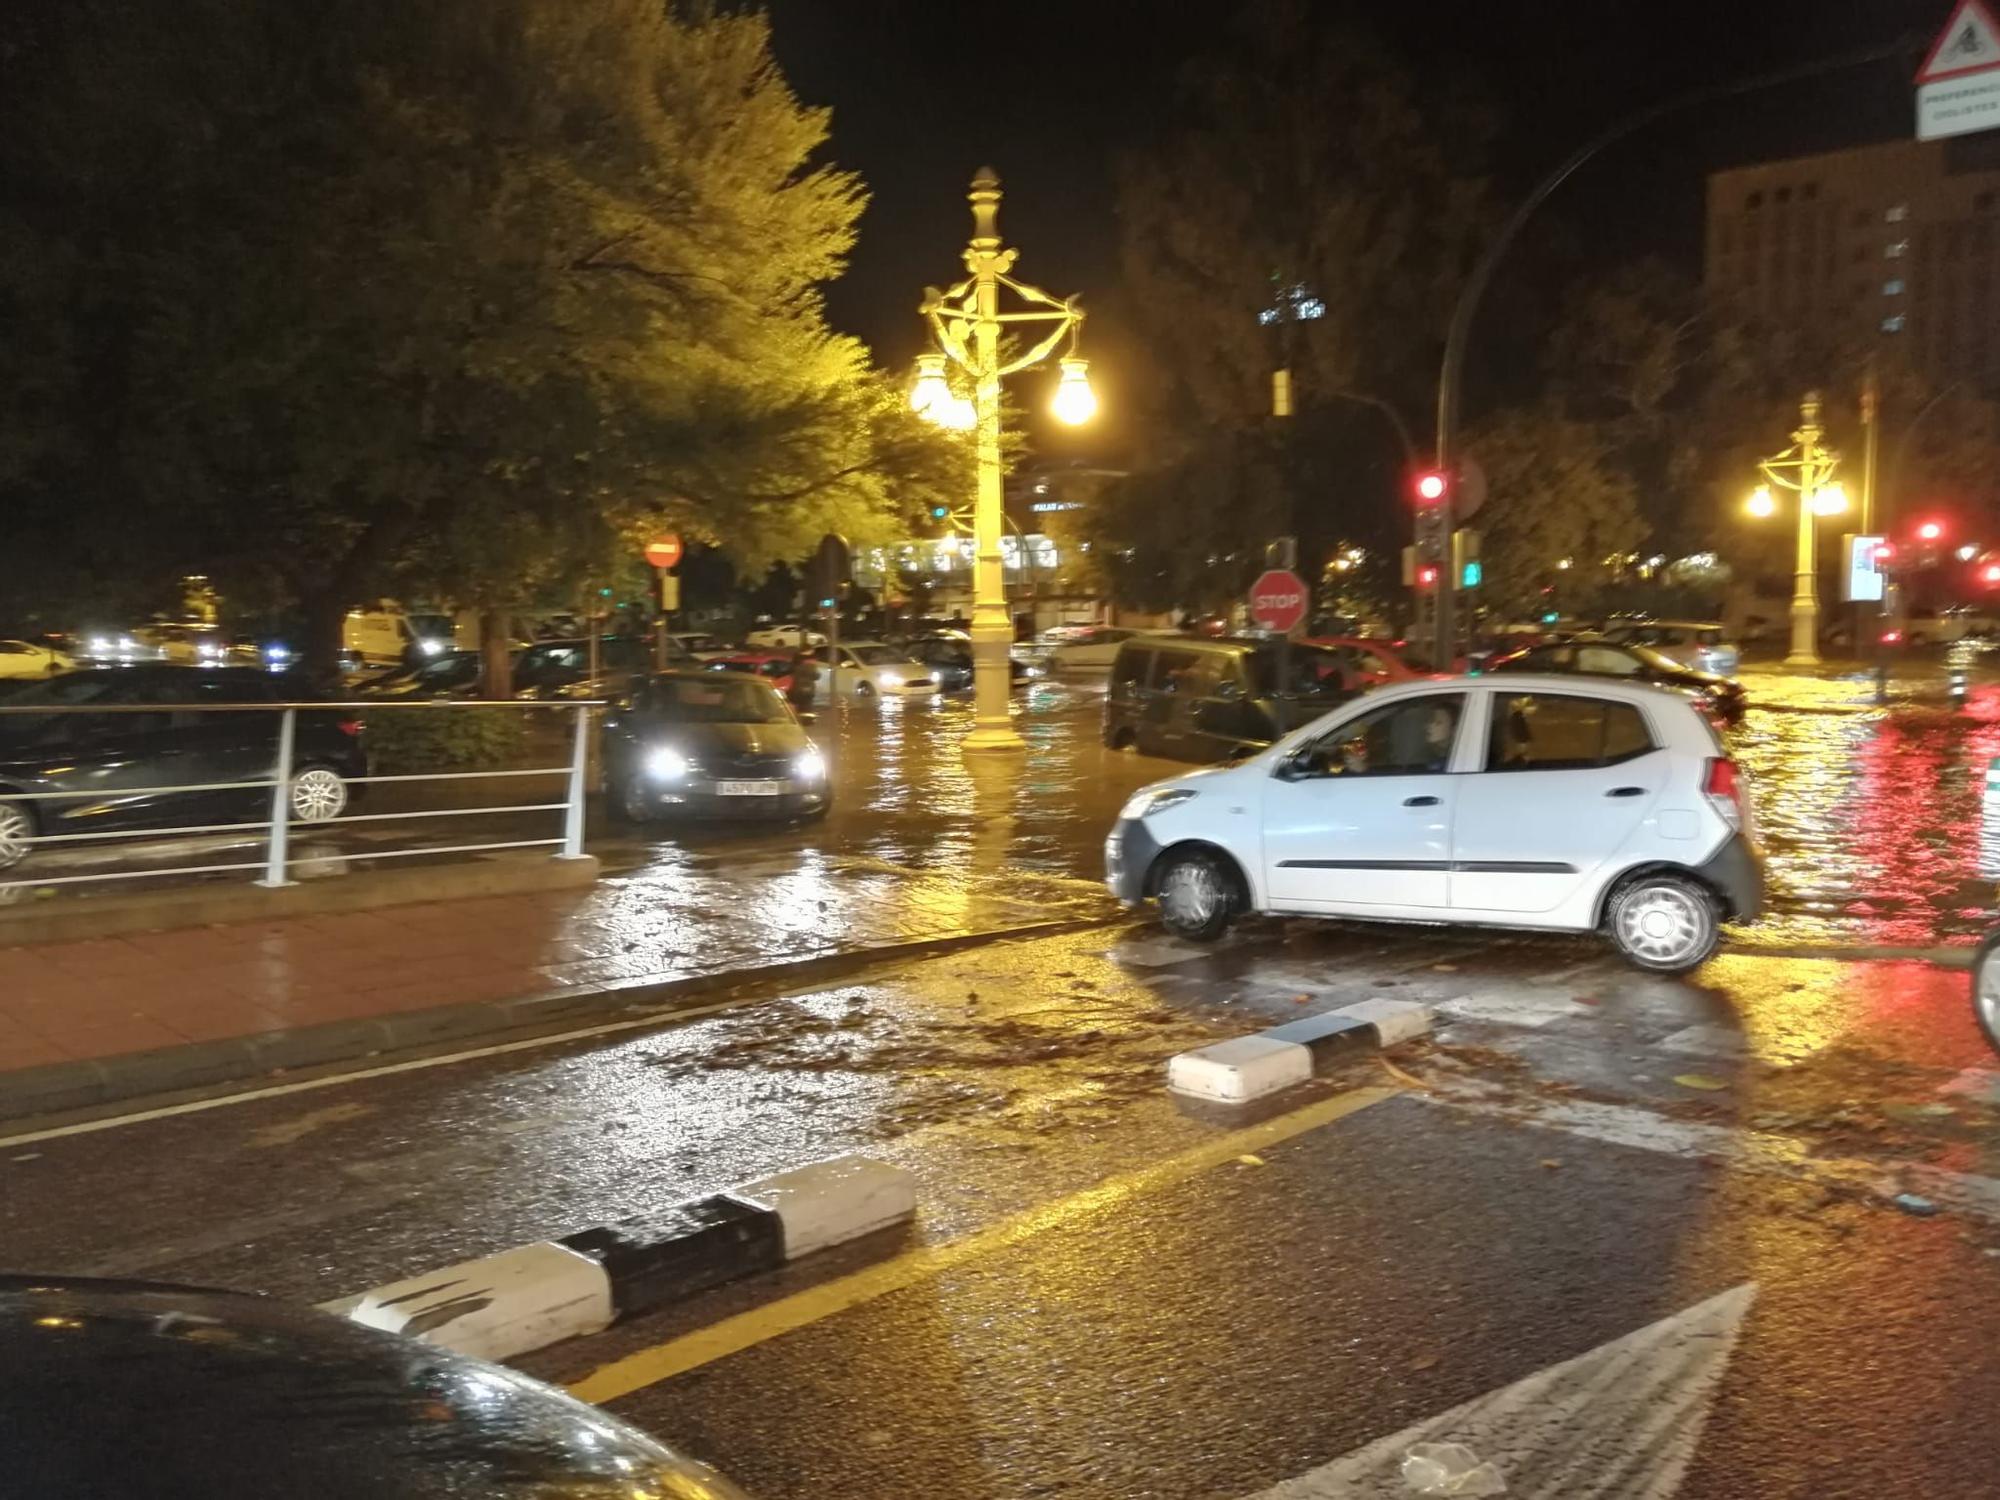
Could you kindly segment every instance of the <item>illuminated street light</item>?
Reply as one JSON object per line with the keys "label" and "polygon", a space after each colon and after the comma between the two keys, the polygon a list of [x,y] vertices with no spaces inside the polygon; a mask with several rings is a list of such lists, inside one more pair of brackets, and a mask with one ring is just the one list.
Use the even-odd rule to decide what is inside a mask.
{"label": "illuminated street light", "polygon": [[1801,405],[1801,425],[1793,434],[1793,445],[1782,453],[1758,463],[1767,481],[1752,494],[1748,508],[1754,516],[1771,516],[1778,509],[1771,485],[1795,492],[1799,496],[1795,588],[1791,607],[1792,639],[1786,665],[1817,665],[1820,659],[1817,648],[1819,606],[1817,589],[1815,516],[1836,514],[1848,506],[1845,491],[1831,480],[1839,457],[1821,443],[1825,432],[1819,424],[1820,401],[1817,393],[1808,393]]}
{"label": "illuminated street light", "polygon": [[[912,405],[934,420],[975,430],[976,474],[974,513],[974,611],[970,629],[974,670],[974,726],[962,744],[966,750],[1025,748],[1010,719],[1011,671],[1008,650],[1013,634],[1004,594],[1001,379],[1008,374],[1042,364],[1067,338],[1069,345],[1052,405],[1064,422],[1086,421],[1098,408],[1084,362],[1074,351],[1084,314],[1073,299],[1060,299],[1009,276],[1018,252],[1002,245],[996,224],[1001,195],[998,177],[987,167],[974,176],[969,197],[974,221],[973,236],[963,256],[968,277],[945,291],[927,287],[919,312],[928,320],[941,353],[920,355],[917,390],[929,389],[931,397],[921,405],[913,389]],[[970,375],[974,391],[965,409],[939,400],[936,386],[926,387],[926,363],[934,361],[941,386],[946,358]],[[1040,325],[1048,331],[1016,357],[1003,357],[1000,335],[1009,324],[1022,334]],[[999,300],[1003,287],[1028,306],[1003,314]]]}
{"label": "illuminated street light", "polygon": [[1090,420],[1097,413],[1098,403],[1087,377],[1087,360],[1068,356],[1060,361],[1061,374],[1057,390],[1051,404],[1051,410],[1058,419],[1069,425],[1079,425]]}

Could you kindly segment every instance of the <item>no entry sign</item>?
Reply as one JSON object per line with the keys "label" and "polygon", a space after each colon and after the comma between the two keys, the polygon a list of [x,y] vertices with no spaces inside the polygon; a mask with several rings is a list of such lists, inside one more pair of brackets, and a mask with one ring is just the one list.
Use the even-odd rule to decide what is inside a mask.
{"label": "no entry sign", "polygon": [[1286,634],[1304,622],[1310,603],[1306,584],[1297,574],[1287,570],[1273,570],[1263,573],[1253,584],[1249,597],[1249,612],[1252,622],[1264,630]]}
{"label": "no entry sign", "polygon": [[642,552],[647,562],[658,569],[672,568],[681,560],[683,549],[681,539],[676,534],[664,534],[647,543]]}

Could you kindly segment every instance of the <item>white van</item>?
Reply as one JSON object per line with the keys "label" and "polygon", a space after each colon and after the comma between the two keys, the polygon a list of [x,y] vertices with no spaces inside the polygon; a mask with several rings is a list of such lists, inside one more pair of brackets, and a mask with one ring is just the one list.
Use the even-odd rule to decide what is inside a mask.
{"label": "white van", "polygon": [[403,663],[415,642],[415,636],[408,619],[402,610],[378,609],[351,609],[343,623],[342,647],[345,654],[363,665],[390,665]]}

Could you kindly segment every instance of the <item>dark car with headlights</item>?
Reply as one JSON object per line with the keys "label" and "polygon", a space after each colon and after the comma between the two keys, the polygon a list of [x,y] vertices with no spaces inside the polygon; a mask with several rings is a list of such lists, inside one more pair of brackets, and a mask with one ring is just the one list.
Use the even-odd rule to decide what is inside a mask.
{"label": "dark car with headlights", "polygon": [[[160,664],[79,671],[45,681],[0,701],[0,870],[22,861],[41,837],[263,821],[270,815],[269,783],[275,763],[282,710],[201,712],[236,705],[280,704],[317,697],[297,677],[250,668],[196,668]],[[369,773],[360,720],[350,710],[304,709],[296,716],[289,805],[294,822],[324,822],[340,816],[358,791],[353,782]],[[112,712],[31,712],[46,708],[119,710]]]}
{"label": "dark car with headlights", "polygon": [[1613,677],[1672,689],[1686,694],[1698,709],[1716,722],[1731,725],[1741,722],[1747,706],[1741,684],[1730,678],[1688,666],[1647,646],[1598,640],[1578,640],[1550,643],[1516,651],[1487,662],[1487,672],[1573,673],[1584,676]]}
{"label": "dark car with headlights", "polygon": [[788,704],[768,680],[744,674],[691,669],[647,676],[607,714],[602,734],[606,798],[613,815],[637,823],[673,817],[791,819],[823,817],[832,803],[826,764]]}
{"label": "dark car with headlights", "polygon": [[44,1275],[0,1275],[0,1430],[5,1432],[5,1495],[140,1500],[168,1497],[283,1497],[287,1500],[552,1500],[562,1497],[672,1497],[676,1500],[746,1500],[740,1488],[615,1416],[515,1370],[301,1305],[244,1293]]}

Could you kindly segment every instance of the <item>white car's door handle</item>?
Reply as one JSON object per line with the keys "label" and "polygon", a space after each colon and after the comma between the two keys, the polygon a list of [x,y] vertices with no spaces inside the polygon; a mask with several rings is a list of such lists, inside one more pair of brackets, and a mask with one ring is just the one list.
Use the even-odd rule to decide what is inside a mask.
{"label": "white car's door handle", "polygon": [[1405,807],[1417,808],[1437,806],[1442,799],[1434,795],[1423,795],[1404,799],[1403,803]]}
{"label": "white car's door handle", "polygon": [[1639,786],[1623,786],[1610,789],[1604,795],[1608,797],[1628,797],[1644,795],[1647,789]]}

